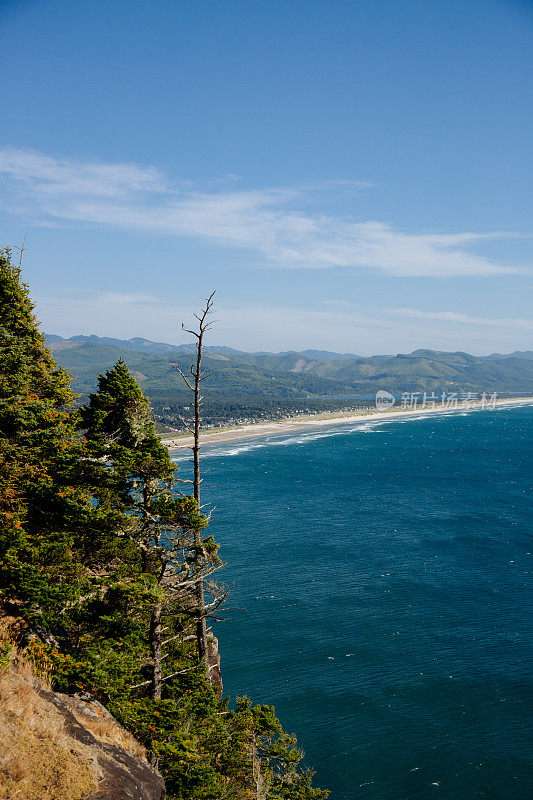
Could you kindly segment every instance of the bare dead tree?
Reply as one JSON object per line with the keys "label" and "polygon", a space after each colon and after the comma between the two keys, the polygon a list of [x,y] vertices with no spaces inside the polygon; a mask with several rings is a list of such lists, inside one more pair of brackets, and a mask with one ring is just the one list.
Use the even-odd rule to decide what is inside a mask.
{"label": "bare dead tree", "polygon": [[[194,336],[196,340],[196,357],[194,365],[189,366],[189,374],[184,373],[178,364],[172,364],[178,371],[188,388],[192,391],[194,400],[193,443],[192,449],[193,457],[193,495],[200,509],[200,489],[201,485],[200,462],[200,412],[203,398],[201,394],[201,384],[206,376],[206,371],[202,369],[202,357],[204,337],[213,324],[208,318],[212,311],[215,292],[211,292],[199,314],[193,314],[198,322],[197,330],[189,329],[182,323],[182,330]],[[207,655],[208,651],[207,638],[206,617],[210,610],[206,609],[203,571],[204,563],[204,557],[202,551],[202,538],[200,530],[195,530],[194,534],[196,575],[198,576],[194,587],[197,607],[196,611],[197,617],[196,634],[198,657],[207,663]]]}
{"label": "bare dead tree", "polygon": [[[212,616],[225,599],[227,592],[212,580],[212,575],[225,565],[217,557],[217,547],[210,537],[202,542],[203,557],[199,573],[194,520],[176,516],[174,524],[168,517],[159,518],[158,513],[152,514],[148,505],[144,505],[143,493],[137,495],[139,502],[138,510],[143,516],[132,517],[136,526],[135,537],[144,553],[144,572],[150,573],[155,579],[156,596],[151,610],[148,640],[152,657],[144,665],[150,667],[151,677],[146,680],[131,686],[131,690],[149,686],[151,699],[161,699],[164,683],[178,675],[188,673],[189,669],[168,672],[164,668],[164,662],[173,655],[167,648],[173,642],[197,641],[197,633],[189,634],[192,628],[197,629],[198,611],[196,589],[200,579],[205,587],[203,617]],[[180,620],[193,620],[189,624]],[[194,508],[193,517],[198,517]]]}
{"label": "bare dead tree", "polygon": [[[172,658],[172,644],[198,640],[198,622],[213,616],[229,592],[213,580],[213,574],[224,566],[218,557],[218,547],[212,537],[202,538],[201,533],[206,523],[206,516],[198,513],[196,502],[184,496],[185,505],[174,507],[174,512],[164,511],[157,503],[153,506],[152,499],[162,497],[171,490],[166,479],[146,479],[146,475],[138,475],[131,494],[134,512],[129,519],[129,534],[138,543],[142,556],[142,571],[155,577],[155,594],[151,610],[148,638],[152,658],[144,665],[150,667],[151,678],[129,688],[135,689],[149,686],[151,699],[160,700],[165,683],[178,675],[188,671],[169,671],[164,669],[166,659]],[[202,585],[202,617],[200,618],[197,589],[200,581]],[[208,669],[213,670],[209,660],[205,658]],[[217,685],[216,676],[212,675],[213,683]],[[188,635],[194,627],[196,633]]]}
{"label": "bare dead tree", "polygon": [[[199,343],[196,364],[186,382],[195,393],[196,424],[194,497],[177,493],[177,483],[168,453],[157,437],[149,413],[149,406],[124,363],[119,362],[114,369],[122,388],[112,393],[112,403],[101,406],[99,395],[94,395],[83,416],[86,433],[93,444],[93,454],[106,470],[110,463],[117,479],[116,491],[128,498],[128,512],[121,524],[121,535],[136,545],[140,551],[142,582],[149,590],[143,593],[143,608],[151,614],[147,640],[152,655],[141,666],[144,671],[150,669],[151,677],[132,688],[149,687],[152,699],[160,700],[165,683],[181,672],[175,671],[179,661],[177,652],[195,628],[198,654],[210,669],[213,646],[207,639],[206,616],[212,617],[227,593],[212,580],[212,574],[223,565],[217,555],[218,547],[212,537],[202,533],[208,524],[208,516],[199,510],[199,431],[201,398],[199,389],[203,376],[201,361],[203,336],[209,325],[206,319],[212,302],[212,295],[199,319]],[[109,378],[102,376],[101,390]],[[196,661],[196,653],[186,655]]]}
{"label": "bare dead tree", "polygon": [[16,249],[19,253],[19,258],[18,269],[20,273],[22,266],[23,256],[26,249],[26,243],[27,235],[25,235],[21,246],[11,245],[9,249]]}

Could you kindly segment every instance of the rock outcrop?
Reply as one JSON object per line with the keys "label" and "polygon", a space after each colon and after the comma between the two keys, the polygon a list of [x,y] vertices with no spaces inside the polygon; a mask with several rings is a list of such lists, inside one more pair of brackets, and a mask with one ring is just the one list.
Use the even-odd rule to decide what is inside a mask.
{"label": "rock outcrop", "polygon": [[163,778],[146,760],[144,749],[135,739],[128,734],[102,705],[96,702],[54,693],[41,689],[39,694],[55,706],[64,719],[64,732],[72,738],[93,749],[99,772],[97,790],[86,796],[83,800],[164,800],[166,794]]}
{"label": "rock outcrop", "polygon": [[51,800],[164,800],[166,793],[162,776],[148,763],[144,749],[99,703],[88,698],[72,697],[47,690],[33,675],[28,664],[14,663],[0,671],[0,727],[2,734],[0,745],[0,800],[18,797],[28,800],[41,800],[45,796]]}
{"label": "rock outcrop", "polygon": [[210,679],[212,684],[221,696],[223,689],[223,685],[221,671],[221,660],[218,648],[218,639],[210,632],[208,636],[207,659],[207,663]]}

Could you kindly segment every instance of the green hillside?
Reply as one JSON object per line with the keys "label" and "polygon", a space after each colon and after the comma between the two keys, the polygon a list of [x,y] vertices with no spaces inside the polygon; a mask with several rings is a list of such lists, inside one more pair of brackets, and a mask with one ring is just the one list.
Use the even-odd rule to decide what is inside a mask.
{"label": "green hillside", "polygon": [[[204,362],[209,374],[204,395],[204,420],[210,422],[222,421],[229,418],[274,416],[294,411],[333,410],[371,401],[378,388],[395,393],[420,391],[440,392],[497,392],[503,395],[533,395],[533,361],[527,354],[478,357],[462,352],[448,353],[429,350],[418,350],[410,354],[365,357],[333,355],[327,359],[312,357],[305,353],[245,353],[222,347],[207,347]],[[51,335],[47,341],[59,363],[72,372],[74,389],[85,396],[96,389],[98,374],[107,371],[122,357],[150,398],[160,421],[171,426],[180,426],[179,418],[191,398],[173,363],[187,370],[191,362],[191,349],[189,345],[176,346],[150,342],[140,338],[128,340],[102,340],[97,337],[74,337],[68,341]]]}
{"label": "green hillside", "polygon": [[[84,393],[93,391],[97,383],[97,375],[113,366],[119,358],[123,359],[147,393],[170,392],[174,394],[185,393],[182,381],[177,371],[171,365],[176,362],[182,369],[187,369],[191,362],[191,354],[179,352],[157,355],[140,353],[116,346],[86,342],[67,347],[61,342],[51,342],[50,346],[61,365],[70,370],[74,379],[74,388]],[[206,352],[204,362],[209,374],[209,385],[205,391],[229,392],[238,395],[264,395],[268,397],[304,397],[317,394],[342,393],[354,389],[350,381],[346,383],[336,378],[332,380],[316,374],[302,374],[292,373],[287,365],[286,369],[272,367],[268,362],[264,365],[252,363],[245,354],[229,355]]]}

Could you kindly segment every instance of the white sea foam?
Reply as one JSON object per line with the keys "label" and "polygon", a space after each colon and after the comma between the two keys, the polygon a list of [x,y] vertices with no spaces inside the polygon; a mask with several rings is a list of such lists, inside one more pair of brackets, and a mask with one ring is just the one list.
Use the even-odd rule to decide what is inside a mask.
{"label": "white sea foam", "polygon": [[[204,459],[210,457],[224,457],[240,455],[246,452],[267,447],[270,443],[265,440],[260,443],[255,443],[243,441],[242,444],[229,443],[225,446],[209,445],[205,445],[202,449],[202,453],[201,457]],[[173,455],[171,460],[177,463],[191,460],[191,453],[181,455]]]}
{"label": "white sea foam", "polygon": [[[223,445],[209,444],[204,445],[202,449],[202,458],[222,458],[241,455],[247,452],[272,447],[282,447],[307,444],[325,438],[330,438],[350,434],[375,433],[385,433],[379,428],[393,424],[404,424],[424,420],[436,421],[453,416],[464,416],[482,411],[482,409],[473,407],[468,409],[458,408],[452,408],[446,411],[437,410],[433,413],[410,414],[404,418],[396,417],[389,419],[370,419],[363,422],[348,422],[327,427],[328,423],[324,422],[324,427],[317,430],[309,430],[296,434],[274,434],[270,436],[266,436],[259,441],[242,439],[242,442],[229,442]],[[178,455],[174,452],[171,460],[176,463],[188,461],[192,458],[190,452]],[[503,411],[518,407],[515,403],[497,405],[494,410]]]}

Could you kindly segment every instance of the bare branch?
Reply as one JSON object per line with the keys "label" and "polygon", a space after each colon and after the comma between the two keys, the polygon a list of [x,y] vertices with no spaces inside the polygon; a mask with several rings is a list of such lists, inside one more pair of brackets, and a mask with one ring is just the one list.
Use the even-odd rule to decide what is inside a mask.
{"label": "bare branch", "polygon": [[189,383],[188,379],[181,369],[179,365],[175,363],[171,363],[170,366],[171,366],[177,370],[188,387],[191,391],[194,391],[194,387]]}
{"label": "bare branch", "polygon": [[128,688],[132,689],[135,689],[152,684],[152,680],[150,679],[134,685],[132,685]]}
{"label": "bare branch", "polygon": [[181,633],[168,638],[162,642],[162,646],[164,646],[177,639],[180,639],[181,642],[191,641],[196,639],[196,635],[194,634],[187,636],[182,638],[182,637]]}
{"label": "bare branch", "polygon": [[[194,574],[192,580],[188,575],[184,581],[182,576],[168,577],[169,588],[179,596],[192,584],[196,603],[191,612],[196,618],[196,638],[199,659],[207,662],[207,648],[206,616],[210,610],[215,610],[222,601],[224,596],[218,594],[208,607],[205,602],[206,578],[219,567],[214,563],[209,564],[210,559],[204,547],[201,531],[197,528],[193,530],[194,544]],[[177,367],[186,385],[193,392],[194,408],[193,452],[193,493],[199,509],[201,509],[200,492],[202,481],[200,473],[200,438],[201,408],[204,397],[200,393],[200,385],[208,373],[202,367],[202,362],[204,335],[212,326],[212,321],[207,318],[212,312],[214,291],[209,296],[200,312],[193,315],[198,322],[197,330],[189,329],[182,323],[181,329],[196,338],[196,357],[194,363],[190,365],[187,376]],[[212,597],[214,591],[213,586],[209,584],[206,589]]]}
{"label": "bare branch", "polygon": [[200,336],[199,335],[196,331],[185,328],[184,324],[182,322],[182,326],[181,326],[183,331],[188,333],[196,337]]}
{"label": "bare branch", "polygon": [[178,414],[179,418],[187,430],[192,434],[194,433],[194,432],[193,428],[191,428],[185,419],[180,415],[179,416]]}
{"label": "bare branch", "polygon": [[162,682],[164,682],[170,680],[170,679],[179,675],[185,674],[195,669],[196,669],[196,665],[193,665],[193,666],[187,669],[174,672],[167,676],[162,678]]}

